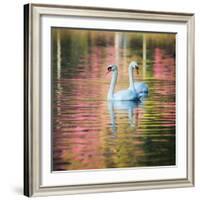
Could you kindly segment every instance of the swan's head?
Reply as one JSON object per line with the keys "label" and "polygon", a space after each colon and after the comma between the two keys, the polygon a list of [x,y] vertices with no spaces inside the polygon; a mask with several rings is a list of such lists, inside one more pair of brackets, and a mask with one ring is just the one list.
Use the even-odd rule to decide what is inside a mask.
{"label": "swan's head", "polygon": [[136,61],[132,61],[129,65],[129,67],[134,68],[132,69],[136,69],[137,73],[139,73],[139,67]]}
{"label": "swan's head", "polygon": [[117,65],[116,64],[112,64],[108,66],[107,71],[108,69],[107,73],[117,71],[118,69]]}

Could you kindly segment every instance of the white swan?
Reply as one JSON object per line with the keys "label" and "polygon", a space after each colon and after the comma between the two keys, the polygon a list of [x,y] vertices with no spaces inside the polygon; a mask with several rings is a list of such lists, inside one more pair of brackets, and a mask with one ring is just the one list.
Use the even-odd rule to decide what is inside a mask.
{"label": "white swan", "polygon": [[[118,69],[117,65],[113,64],[108,66],[108,73],[111,72],[112,72],[112,77],[111,82],[108,93],[107,98],[107,100],[119,100],[138,101],[140,100],[139,96],[135,90],[134,88],[129,88],[125,90],[122,90],[116,93],[114,93],[116,83],[118,75]],[[130,75],[129,73],[129,76],[132,80],[133,83],[132,71]]]}
{"label": "white swan", "polygon": [[133,61],[129,64],[129,89],[132,89],[136,91],[139,95],[141,98],[141,96],[144,97],[148,95],[148,85],[143,82],[134,82],[133,72],[131,72],[135,69],[136,69],[138,74],[138,70],[139,68],[137,62]]}

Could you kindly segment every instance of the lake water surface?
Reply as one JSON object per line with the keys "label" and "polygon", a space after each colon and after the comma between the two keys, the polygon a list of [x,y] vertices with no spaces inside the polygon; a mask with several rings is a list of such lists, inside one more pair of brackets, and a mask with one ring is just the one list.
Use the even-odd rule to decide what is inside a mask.
{"label": "lake water surface", "polygon": [[[120,33],[100,31],[57,29],[53,28],[52,33],[52,126],[52,167],[54,171],[65,170],[99,169],[106,168],[141,167],[175,165],[175,120],[176,116],[175,109],[175,35],[169,34]],[[128,88],[128,64],[133,60],[137,61],[140,67],[139,74],[134,73],[135,79],[147,83],[149,87],[149,96],[139,103],[133,102],[108,102],[106,98],[111,79],[111,74],[106,75],[108,64],[118,63],[119,69],[117,85],[115,91]]]}

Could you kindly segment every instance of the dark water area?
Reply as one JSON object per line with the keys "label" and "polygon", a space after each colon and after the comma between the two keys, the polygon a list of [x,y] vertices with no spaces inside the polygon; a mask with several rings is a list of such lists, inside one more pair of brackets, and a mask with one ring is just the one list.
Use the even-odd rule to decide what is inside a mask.
{"label": "dark water area", "polygon": [[[175,34],[129,33],[80,30],[74,30],[58,28],[52,29],[52,138],[52,170],[56,171],[65,170],[99,169],[110,168],[138,167],[159,166],[164,166],[175,165],[175,133],[176,115],[175,86]],[[106,75],[108,64],[117,63],[119,70],[116,91],[128,88],[129,84],[128,73],[128,65],[133,60],[137,61],[139,65],[139,74],[134,73],[136,81],[142,81],[149,85],[149,96],[140,102],[111,102],[107,101],[107,95],[111,79],[111,75]]]}

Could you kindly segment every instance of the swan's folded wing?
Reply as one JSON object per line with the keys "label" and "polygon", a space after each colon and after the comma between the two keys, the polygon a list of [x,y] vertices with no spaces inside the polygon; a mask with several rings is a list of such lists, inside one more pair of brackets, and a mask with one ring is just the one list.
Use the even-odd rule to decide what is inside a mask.
{"label": "swan's folded wing", "polygon": [[148,93],[148,85],[143,82],[135,82],[134,85],[137,92],[138,93],[143,92],[144,93]]}

